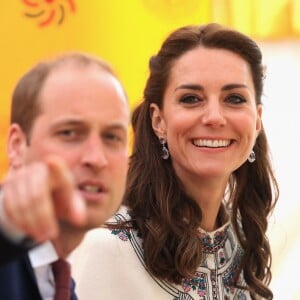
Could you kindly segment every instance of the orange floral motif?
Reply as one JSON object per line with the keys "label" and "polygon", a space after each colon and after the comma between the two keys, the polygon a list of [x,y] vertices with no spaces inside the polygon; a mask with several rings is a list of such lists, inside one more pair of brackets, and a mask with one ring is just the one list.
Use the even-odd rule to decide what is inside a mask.
{"label": "orange floral motif", "polygon": [[60,26],[64,22],[67,11],[68,12],[74,13],[76,9],[74,0],[22,0],[26,8],[25,16],[29,18],[36,19],[38,27],[44,27],[54,23]]}

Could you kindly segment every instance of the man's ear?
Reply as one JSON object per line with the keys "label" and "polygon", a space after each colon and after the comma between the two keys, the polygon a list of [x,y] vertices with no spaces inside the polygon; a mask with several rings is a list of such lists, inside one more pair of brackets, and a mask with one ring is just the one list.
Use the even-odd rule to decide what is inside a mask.
{"label": "man's ear", "polygon": [[164,119],[162,113],[161,109],[155,103],[151,103],[150,106],[150,115],[152,122],[152,127],[155,133],[158,138],[164,137],[165,139],[166,135],[166,124]]}
{"label": "man's ear", "polygon": [[7,143],[7,150],[10,167],[14,168],[15,169],[21,167],[24,163],[26,154],[27,146],[28,148],[26,137],[23,131],[18,124],[12,124],[9,129]]}

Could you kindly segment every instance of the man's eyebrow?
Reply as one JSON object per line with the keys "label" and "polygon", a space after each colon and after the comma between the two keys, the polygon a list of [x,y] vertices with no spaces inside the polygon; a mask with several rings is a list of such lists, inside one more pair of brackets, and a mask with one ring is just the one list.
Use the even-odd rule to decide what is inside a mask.
{"label": "man's eyebrow", "polygon": [[[82,120],[84,119],[76,119],[72,118],[68,119],[64,118],[62,118],[60,119],[55,121],[52,125],[53,127],[66,126],[83,126],[88,127],[89,125],[88,121]],[[128,124],[124,122],[119,121],[121,122],[115,121],[117,122],[103,123],[100,125],[103,130],[122,130],[127,131],[128,129]]]}
{"label": "man's eyebrow", "polygon": [[123,130],[127,131],[127,124],[122,123],[120,122],[121,123],[108,124],[103,127],[109,130]]}
{"label": "man's eyebrow", "polygon": [[63,118],[56,120],[53,124],[53,126],[67,125],[68,126],[76,126],[86,123],[82,120],[78,119],[72,119],[74,118],[70,119]]}

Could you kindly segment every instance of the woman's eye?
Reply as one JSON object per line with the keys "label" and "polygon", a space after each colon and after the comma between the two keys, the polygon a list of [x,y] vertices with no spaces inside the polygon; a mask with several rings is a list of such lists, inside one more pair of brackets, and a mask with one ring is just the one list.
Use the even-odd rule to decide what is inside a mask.
{"label": "woman's eye", "polygon": [[181,96],[180,102],[188,104],[190,104],[196,103],[202,100],[197,96],[193,95],[187,95],[182,97]]}
{"label": "woman's eye", "polygon": [[242,96],[233,94],[226,98],[226,102],[228,102],[232,104],[240,104],[246,102],[246,99]]}

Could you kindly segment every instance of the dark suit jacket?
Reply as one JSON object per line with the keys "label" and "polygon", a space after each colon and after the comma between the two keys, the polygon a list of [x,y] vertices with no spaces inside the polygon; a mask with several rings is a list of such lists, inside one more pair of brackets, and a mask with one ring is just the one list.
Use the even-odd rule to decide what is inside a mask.
{"label": "dark suit jacket", "polygon": [[0,265],[5,264],[10,261],[20,257],[25,254],[28,250],[32,248],[36,245],[32,240],[28,239],[28,238],[17,244],[13,243],[9,240],[2,234],[0,229]]}
{"label": "dark suit jacket", "polygon": [[[34,272],[27,254],[27,246],[17,246],[12,244],[8,241],[2,236],[0,236],[0,251],[1,255],[0,264],[0,299],[7,300],[42,300],[38,288]],[[72,280],[71,289],[71,300],[78,300],[74,292],[74,283]]]}

